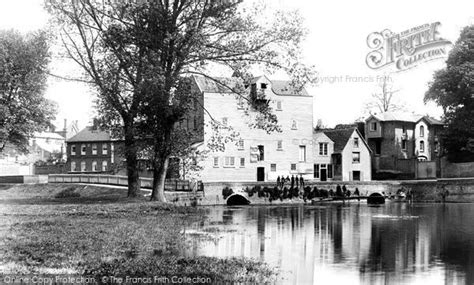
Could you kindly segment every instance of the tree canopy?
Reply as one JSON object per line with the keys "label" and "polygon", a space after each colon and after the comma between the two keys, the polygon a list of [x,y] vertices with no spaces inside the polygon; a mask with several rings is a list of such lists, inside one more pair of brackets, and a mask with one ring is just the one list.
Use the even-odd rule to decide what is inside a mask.
{"label": "tree canopy", "polygon": [[0,31],[0,153],[8,145],[12,145],[21,152],[28,152],[28,140],[34,133],[45,130],[55,118],[56,105],[44,97],[47,80],[48,64],[50,58],[47,33],[43,32],[32,33],[24,35],[12,30]]}
{"label": "tree canopy", "polygon": [[405,104],[396,98],[396,93],[400,90],[394,89],[392,77],[388,75],[384,75],[381,79],[377,86],[376,92],[372,93],[371,100],[366,104],[365,108],[370,114],[375,113],[393,112],[405,110]]}
{"label": "tree canopy", "polygon": [[[125,2],[80,0],[65,4],[50,0],[46,2],[61,28],[61,38],[69,56],[83,68],[96,88],[98,97],[97,106],[105,126],[118,130],[125,139],[125,148],[130,187],[136,177],[136,157],[140,147],[154,151],[153,160],[156,186],[160,194],[158,198],[153,192],[152,198],[163,200],[164,177],[169,158],[191,145],[194,141],[185,138],[177,127],[196,103],[198,93],[193,91],[189,82],[191,75],[198,75],[214,81],[224,88],[229,88],[236,94],[249,101],[242,84],[235,86],[218,79],[216,70],[229,72],[244,83],[252,79],[251,70],[256,66],[265,71],[280,70],[287,71],[296,90],[300,90],[308,82],[314,80],[313,70],[301,63],[300,44],[306,33],[298,13],[293,11],[276,11],[270,16],[264,16],[262,4],[248,5],[238,1],[174,0]],[[270,130],[278,130],[276,117],[267,104],[258,106],[253,126]],[[136,141],[145,142],[145,146],[138,146]],[[135,190],[129,188],[129,194],[134,195]],[[200,108],[204,108],[202,104],[196,104]]]}
{"label": "tree canopy", "polygon": [[447,59],[445,68],[435,72],[433,81],[429,83],[429,88],[425,95],[424,101],[433,101],[443,108],[446,126],[444,134],[442,136],[442,143],[448,154],[448,158],[452,161],[474,161],[474,53],[474,26],[467,26],[462,31],[459,38],[456,42]]}

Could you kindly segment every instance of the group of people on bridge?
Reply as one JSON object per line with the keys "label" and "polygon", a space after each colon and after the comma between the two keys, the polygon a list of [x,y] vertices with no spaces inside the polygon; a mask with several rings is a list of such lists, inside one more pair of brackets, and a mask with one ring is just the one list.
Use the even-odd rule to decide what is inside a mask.
{"label": "group of people on bridge", "polygon": [[298,187],[304,188],[305,182],[305,181],[301,174],[300,177],[292,175],[291,178],[288,175],[286,178],[283,176],[280,177],[279,175],[277,178],[277,187],[281,188],[282,189],[285,185],[286,184],[290,186],[291,188]]}
{"label": "group of people on bridge", "polygon": [[[360,196],[360,193],[357,187],[352,193],[344,184],[343,186],[337,185],[335,190],[331,189],[328,190],[324,189],[319,189],[316,187],[304,186],[304,181],[296,183],[297,178],[294,178],[293,186],[291,186],[291,178],[289,187],[285,187],[286,180],[282,184],[281,179],[278,185],[272,188],[266,187],[256,186],[251,189],[247,189],[245,190],[251,198],[255,193],[261,198],[269,198],[270,201],[277,200],[291,199],[296,198],[300,198],[304,200],[304,201],[313,199],[314,198],[340,198],[344,199],[353,196]],[[301,176],[300,180],[303,178]]]}

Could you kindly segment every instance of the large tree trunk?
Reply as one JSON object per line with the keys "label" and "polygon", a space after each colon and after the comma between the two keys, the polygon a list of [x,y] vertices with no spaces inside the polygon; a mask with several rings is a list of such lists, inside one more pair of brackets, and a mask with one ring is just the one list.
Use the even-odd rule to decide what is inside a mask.
{"label": "large tree trunk", "polygon": [[128,192],[127,197],[137,197],[140,189],[139,180],[138,164],[137,155],[137,149],[133,132],[131,129],[126,127],[125,130],[125,155],[127,168],[128,184]]}
{"label": "large tree trunk", "polygon": [[167,202],[165,195],[164,196],[165,184],[166,176],[168,168],[169,162],[169,158],[167,157],[160,162],[159,161],[159,165],[160,166],[156,165],[153,168],[153,187],[151,197],[151,201],[154,201]]}

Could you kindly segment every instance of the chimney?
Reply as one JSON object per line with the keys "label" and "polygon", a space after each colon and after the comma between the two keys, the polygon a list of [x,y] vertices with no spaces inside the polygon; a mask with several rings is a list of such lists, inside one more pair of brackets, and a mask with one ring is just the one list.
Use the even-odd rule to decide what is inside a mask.
{"label": "chimney", "polygon": [[92,130],[97,130],[99,127],[99,122],[97,118],[95,118],[94,117],[93,122]]}
{"label": "chimney", "polygon": [[64,121],[64,125],[63,130],[65,132],[67,132],[67,120],[65,117]]}

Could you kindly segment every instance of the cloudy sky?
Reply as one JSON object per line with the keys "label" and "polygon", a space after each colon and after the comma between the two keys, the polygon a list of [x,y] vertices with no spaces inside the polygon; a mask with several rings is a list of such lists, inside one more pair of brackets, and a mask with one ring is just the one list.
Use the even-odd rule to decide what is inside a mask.
{"label": "cloudy sky", "polygon": [[[307,88],[314,97],[314,120],[321,119],[327,126],[333,126],[338,123],[350,123],[364,114],[364,106],[370,99],[371,94],[377,89],[377,80],[385,73],[368,68],[365,62],[366,56],[369,51],[366,41],[368,35],[373,32],[389,29],[396,33],[428,23],[440,22],[441,26],[439,30],[440,36],[452,42],[456,41],[462,28],[467,25],[474,24],[474,1],[444,1],[439,4],[427,0],[411,1],[383,1],[368,0],[352,1],[348,0],[316,1],[292,0],[268,0],[269,5],[285,9],[300,9],[309,32],[304,48],[305,62],[316,65],[321,79],[319,85]],[[433,104],[424,105],[423,96],[434,71],[444,66],[444,60],[434,60],[405,71],[391,74],[393,85],[400,90],[397,94],[401,101],[405,102],[409,111],[421,114],[430,114],[436,117],[441,116],[441,110]],[[57,121],[78,119],[82,127],[89,121],[92,114],[93,96],[86,87],[78,83],[50,79],[47,97],[57,101],[60,107]],[[47,21],[47,15],[41,8],[42,0],[1,0],[0,5],[0,28],[13,28],[24,32],[43,27]],[[56,63],[52,72],[60,70],[73,74],[81,71],[71,66]]]}

